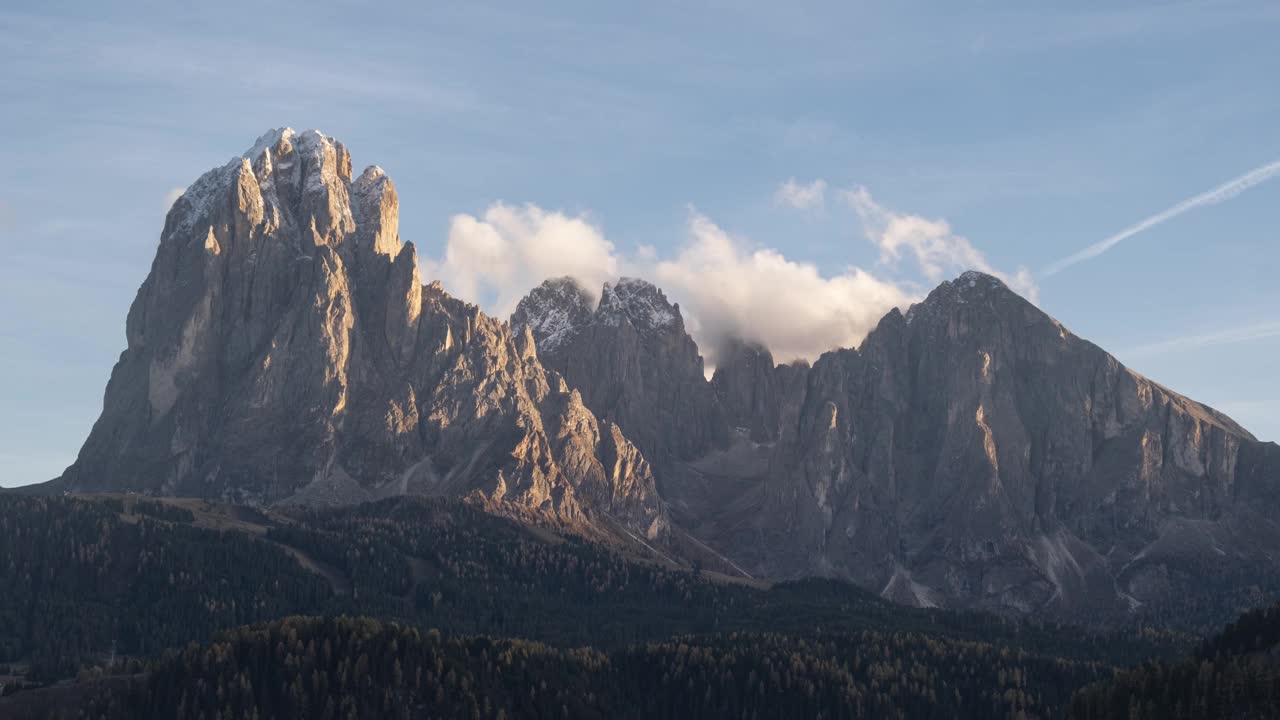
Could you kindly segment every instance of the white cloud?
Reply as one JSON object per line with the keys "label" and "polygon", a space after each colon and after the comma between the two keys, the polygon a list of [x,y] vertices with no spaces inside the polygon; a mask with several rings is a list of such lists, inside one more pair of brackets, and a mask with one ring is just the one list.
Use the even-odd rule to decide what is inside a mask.
{"label": "white cloud", "polygon": [[689,219],[687,244],[673,258],[654,265],[654,279],[672,297],[680,301],[703,354],[713,363],[715,351],[725,340],[735,337],[762,343],[772,351],[779,362],[802,358],[812,360],[823,352],[834,348],[855,346],[893,306],[905,306],[913,299],[900,287],[852,266],[834,277],[824,277],[813,264],[791,261],[774,249],[753,248],[746,240],[732,237],[705,216],[694,212]]}
{"label": "white cloud", "polygon": [[795,178],[791,178],[777,188],[774,194],[774,205],[784,206],[800,210],[820,210],[824,208],[827,185],[826,181],[820,178],[808,184],[799,184]]}
{"label": "white cloud", "polygon": [[[710,365],[726,340],[736,338],[765,344],[780,363],[796,359],[813,360],[829,349],[856,346],[893,306],[904,308],[918,298],[917,284],[884,279],[853,265],[833,275],[824,275],[815,265],[790,259],[776,249],[758,246],[745,238],[731,235],[703,214],[691,210],[684,241],[675,252],[665,253],[648,244],[622,253],[587,216],[571,216],[529,204],[518,207],[495,202],[479,217],[463,213],[452,218],[443,260],[424,260],[424,278],[439,278],[450,293],[479,304],[499,317],[506,317],[527,292],[547,278],[570,274],[596,295],[603,283],[624,274],[646,278],[660,286],[673,301],[680,303],[687,326]],[[946,222],[897,213],[876,204],[863,187],[844,194],[862,219],[869,238],[880,248],[882,261],[892,263],[909,254],[930,282],[965,269],[976,269],[1001,277],[1013,288],[1035,299],[1035,286],[1025,268],[1010,276],[996,271],[967,239],[954,234]]]}
{"label": "white cloud", "polygon": [[680,303],[689,330],[710,363],[723,341],[734,337],[766,344],[778,360],[811,359],[830,349],[856,345],[891,307],[904,306],[912,299],[904,289],[855,267],[833,277],[824,277],[813,264],[793,262],[774,249],[754,247],[744,239],[732,237],[703,215],[691,211],[685,244],[671,257],[663,259],[655,247],[644,245],[624,257],[585,216],[572,217],[530,205],[515,207],[498,203],[489,207],[480,218],[465,213],[452,218],[444,260],[424,262],[424,276],[438,277],[451,293],[482,305],[500,317],[508,315],[526,292],[550,276],[572,275],[595,294],[604,282],[625,274],[648,278],[663,288],[672,300]]}
{"label": "white cloud", "polygon": [[867,238],[880,248],[880,262],[886,264],[897,264],[904,253],[909,253],[918,265],[921,273],[932,283],[966,270],[977,270],[998,277],[1013,289],[1034,302],[1038,302],[1038,288],[1029,269],[1020,266],[1012,275],[993,268],[984,255],[966,238],[953,232],[949,224],[944,219],[929,219],[916,215],[901,213],[878,204],[864,186],[842,192],[843,197],[859,216]]}
{"label": "white cloud", "polygon": [[184,187],[176,187],[169,190],[165,195],[165,205],[166,209],[171,207],[185,192],[186,188]]}
{"label": "white cloud", "polygon": [[598,293],[604,281],[619,275],[619,261],[612,243],[605,239],[600,229],[581,216],[571,217],[559,212],[545,210],[532,204],[516,207],[499,202],[490,206],[481,218],[466,214],[455,215],[451,220],[444,260],[424,262],[424,276],[439,277],[447,291],[467,300],[480,303],[499,317],[507,316],[527,292],[547,278],[566,275],[575,276],[591,293]]}

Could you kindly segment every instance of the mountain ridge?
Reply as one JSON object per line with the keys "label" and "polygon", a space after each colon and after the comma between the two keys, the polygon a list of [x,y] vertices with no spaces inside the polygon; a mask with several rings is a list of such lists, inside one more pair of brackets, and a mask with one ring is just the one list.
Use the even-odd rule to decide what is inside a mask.
{"label": "mountain ridge", "polygon": [[[1230,565],[1266,568],[1266,549],[1280,543],[1280,529],[1238,494],[1273,498],[1280,471],[1273,452],[1227,415],[1170,390],[1129,369],[1098,346],[1075,335],[991,275],[972,270],[942,284],[905,312],[892,308],[856,348],[832,349],[809,365],[779,365],[759,343],[733,342],[709,384],[724,415],[731,442],[668,467],[661,491],[681,524],[755,576],[843,576],[909,605],[953,604],[1003,612],[1120,617],[1147,604],[1160,605],[1196,584],[1197,570],[1177,566],[1232,546]],[[580,363],[600,352],[588,342],[569,353]],[[659,415],[679,412],[675,404],[660,409]],[[527,311],[512,323],[535,321]]]}
{"label": "mountain ridge", "polygon": [[667,523],[648,464],[614,424],[598,422],[560,377],[543,369],[528,336],[512,335],[507,325],[446,294],[438,283],[421,283],[414,246],[398,238],[398,200],[393,182],[375,165],[353,179],[350,155],[341,143],[313,130],[300,133],[284,128],[267,133],[244,155],[201,176],[169,211],[155,261],[128,315],[126,348],[107,387],[102,416],[58,485],[71,490],[130,489],[258,502],[354,503],[391,494],[470,494],[542,509],[564,520],[587,521],[594,512],[607,512],[650,540],[665,536]]}
{"label": "mountain ridge", "polygon": [[530,292],[505,322],[421,279],[414,245],[399,238],[396,186],[377,165],[355,176],[347,148],[327,135],[284,128],[267,133],[245,154],[201,176],[169,211],[153,265],[128,313],[125,348],[106,388],[103,412],[73,465],[44,491],[127,490],[265,504],[347,505],[394,495],[479,496],[496,509],[540,512],[588,530],[619,534],[659,554],[755,577],[841,577],[903,603],[1070,617],[1121,618],[1202,594],[1204,578],[1221,576],[1233,604],[1277,580],[1268,552],[1280,549],[1280,528],[1269,515],[1280,506],[1280,447],[1261,443],[1229,417],[1148,380],[1067,329],[992,275],[971,271],[941,284],[908,310],[890,310],[856,348],[832,349],[809,364],[777,364],[763,345],[731,341],[711,380],[679,306],[652,282],[630,277],[603,284],[598,300],[572,278],[552,278]]}

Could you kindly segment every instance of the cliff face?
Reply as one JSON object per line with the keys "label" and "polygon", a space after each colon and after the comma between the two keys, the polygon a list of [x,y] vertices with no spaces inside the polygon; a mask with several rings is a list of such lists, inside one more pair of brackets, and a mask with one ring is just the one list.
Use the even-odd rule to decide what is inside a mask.
{"label": "cliff face", "polygon": [[728,421],[739,431],[758,443],[776,442],[794,421],[803,397],[810,366],[803,363],[775,365],[772,355],[764,346],[739,342],[730,342],[722,354],[723,358],[711,381],[715,394],[725,411]]}
{"label": "cliff face", "polygon": [[128,314],[126,348],[111,375],[101,416],[77,459],[58,482],[69,490],[124,489],[269,502],[347,503],[396,493],[471,494],[541,509],[570,521],[605,512],[652,538],[666,534],[666,517],[648,463],[612,422],[599,422],[562,378],[540,365],[531,334],[512,335],[507,325],[419,280],[415,248],[398,237],[398,203],[393,182],[376,166],[353,178],[350,156],[342,144],[319,133],[269,132],[247,154],[201,176],[170,209],[154,263]]}
{"label": "cliff face", "polygon": [[1131,371],[1096,346],[1080,339],[989,275],[968,273],[938,288],[905,315],[893,310],[857,349],[825,354],[811,370],[799,419],[779,445],[762,516],[768,535],[792,538],[790,558],[761,557],[762,570],[844,575],[911,605],[947,604],[1026,612],[1047,609],[1076,613],[1153,601],[1168,593],[1166,555],[1257,555],[1248,536],[1278,547],[1280,534],[1253,499],[1276,492],[1280,467],[1252,436],[1226,416],[1168,390]]}
{"label": "cliff face", "polygon": [[662,449],[665,429],[685,438],[715,438],[714,442],[686,443],[659,470],[662,492],[680,525],[723,556],[725,567],[776,578],[820,574],[848,578],[904,604],[971,607],[1011,612],[1107,617],[1195,592],[1208,570],[1247,580],[1280,546],[1280,531],[1270,513],[1280,507],[1280,450],[1259,442],[1229,418],[1133,373],[986,274],[970,273],[943,284],[905,314],[892,310],[857,349],[834,350],[810,366],[776,365],[765,347],[740,343],[727,348],[710,384],[688,369],[674,394],[660,394],[651,378],[670,378],[672,364],[697,352],[681,325],[665,325],[662,344],[637,342],[643,331],[618,331],[570,280],[550,281],[523,302],[512,322],[531,326],[542,350],[583,392],[587,406]]}

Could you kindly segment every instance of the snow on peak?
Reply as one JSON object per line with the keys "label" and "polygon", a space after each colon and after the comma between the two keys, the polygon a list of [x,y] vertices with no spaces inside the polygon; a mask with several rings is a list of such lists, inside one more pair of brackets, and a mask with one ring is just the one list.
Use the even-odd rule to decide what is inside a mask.
{"label": "snow on peak", "polygon": [[235,170],[244,160],[235,159],[223,166],[206,172],[193,182],[173,204],[170,209],[169,215],[177,218],[167,234],[173,234],[188,231],[193,228],[197,220],[206,216],[215,198],[223,197],[230,185]]}
{"label": "snow on peak", "polygon": [[511,324],[514,330],[526,325],[531,331],[540,352],[553,351],[576,333],[578,329],[590,322],[592,310],[592,300],[585,289],[572,277],[565,276],[546,280],[521,300],[511,318]]}
{"label": "snow on peak", "polygon": [[269,130],[260,136],[252,147],[240,156],[251,161],[255,161],[268,149],[274,147],[282,141],[289,141],[298,134],[290,127],[282,127]]}
{"label": "snow on peak", "polygon": [[934,289],[922,304],[928,306],[939,304],[964,304],[972,300],[993,297],[992,291],[1007,290],[1006,284],[996,277],[984,272],[971,270],[963,273],[953,280],[943,282]]}
{"label": "snow on peak", "polygon": [[908,326],[923,318],[927,320],[942,316],[941,308],[957,305],[964,305],[970,302],[981,302],[986,298],[994,298],[990,291],[1007,290],[1005,283],[998,278],[985,272],[970,270],[961,274],[953,280],[945,281],[938,285],[923,301],[911,304],[903,316]]}
{"label": "snow on peak", "polygon": [[372,202],[380,201],[386,184],[390,179],[380,166],[372,165],[365,169],[352,185],[351,194],[354,206],[363,207]]}
{"label": "snow on peak", "polygon": [[308,169],[305,188],[309,191],[322,190],[325,186],[332,187],[339,181],[340,168],[346,153],[335,139],[315,130],[307,130],[300,133],[289,127],[279,127],[264,132],[248,150],[224,164],[205,173],[187,188],[170,209],[171,215],[177,213],[168,229],[168,235],[187,232],[207,219],[211,208],[229,193],[239,173],[246,172],[256,176],[265,200],[273,202],[277,176],[288,177],[291,183],[299,177],[300,167],[282,158],[295,154],[306,158],[305,164]]}
{"label": "snow on peak", "polygon": [[540,352],[553,351],[575,336],[584,327],[595,324],[617,326],[625,322],[641,332],[653,332],[664,328],[681,326],[679,308],[669,302],[661,290],[651,283],[642,279],[625,277],[613,283],[605,283],[598,304],[575,278],[565,276],[546,280],[522,299],[509,320],[514,331],[526,325],[532,332]]}
{"label": "snow on peak", "polygon": [[979,286],[989,287],[1004,287],[1004,283],[996,277],[987,273],[974,270],[970,270],[961,274],[953,283],[963,287],[975,288]]}
{"label": "snow on peak", "polygon": [[605,283],[597,314],[605,324],[618,325],[624,318],[639,330],[655,330],[675,325],[679,320],[679,309],[668,301],[664,293],[650,282],[637,278],[623,277],[613,284]]}

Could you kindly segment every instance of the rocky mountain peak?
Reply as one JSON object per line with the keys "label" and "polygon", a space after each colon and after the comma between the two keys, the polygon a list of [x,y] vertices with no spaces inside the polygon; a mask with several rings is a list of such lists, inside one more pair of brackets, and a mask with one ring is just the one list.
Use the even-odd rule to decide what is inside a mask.
{"label": "rocky mountain peak", "polygon": [[625,277],[603,286],[600,301],[593,307],[587,292],[572,278],[558,278],[546,281],[521,300],[511,318],[512,328],[528,327],[532,330],[541,362],[560,373],[571,387],[578,388],[586,405],[601,417],[614,421],[661,470],[678,460],[693,458],[727,442],[729,429],[718,401],[705,377],[703,360],[694,341],[686,331],[678,304],[671,303],[663,291],[647,280]]}
{"label": "rocky mountain peak", "polygon": [[553,352],[582,328],[590,324],[594,308],[593,300],[577,280],[567,276],[547,280],[534,289],[519,302],[510,319],[513,328],[528,327],[541,350],[545,352]]}
{"label": "rocky mountain peak", "polygon": [[613,284],[605,283],[597,310],[600,320],[608,324],[616,325],[622,322],[628,322],[638,330],[645,333],[670,330],[683,333],[684,327],[678,304],[671,303],[657,286],[650,282],[639,278],[623,277]]}
{"label": "rocky mountain peak", "polygon": [[352,173],[350,154],[340,142],[315,130],[298,133],[288,127],[265,132],[249,150],[225,164],[206,173],[190,186],[171,208],[162,239],[189,232],[195,227],[216,225],[229,199],[248,224],[298,229],[312,245],[340,245],[354,229],[349,193]]}
{"label": "rocky mountain peak", "polygon": [[968,305],[973,305],[983,308],[992,309],[1002,304],[1014,302],[1031,305],[1012,290],[1000,279],[990,274],[970,270],[953,279],[944,281],[932,290],[924,300],[911,306],[905,314],[904,319],[908,325],[923,317],[937,317]]}
{"label": "rocky mountain peak", "polygon": [[857,349],[830,351],[809,366],[776,364],[766,348],[742,342],[727,349],[711,383],[677,306],[654,284],[628,277],[605,285],[598,303],[574,279],[558,277],[532,290],[506,323],[420,279],[415,247],[399,240],[396,186],[376,165],[353,177],[346,147],[326,135],[283,128],[266,133],[247,153],[201,176],[171,208],[154,261],[126,320],[127,343],[105,391],[103,411],[75,461],[53,487],[215,497],[253,503],[351,503],[399,494],[480,495],[493,506],[528,509],[590,528],[600,518],[621,524],[629,535],[662,541],[671,531],[667,497],[703,549],[733,567],[772,578],[814,574],[846,578],[901,601],[1027,613],[1044,611],[1090,617],[1150,606],[1199,591],[1206,573],[1222,572],[1222,587],[1238,588],[1273,567],[1280,534],[1272,518],[1280,505],[1280,450],[1256,441],[1228,417],[1152,382],[1072,333],[991,275],[970,272],[942,284],[906,313],[890,311]]}
{"label": "rocky mountain peak", "polygon": [[781,567],[808,562],[811,572],[842,574],[892,597],[1010,612],[1119,613],[1195,591],[1195,581],[1172,565],[1182,553],[1200,554],[1217,542],[1233,542],[1240,564],[1256,563],[1248,536],[1280,539],[1242,498],[1269,494],[1251,478],[1280,475],[1244,430],[1225,416],[1155,384],[1076,335],[992,276],[967,272],[939,286],[904,315],[891,310],[857,349],[823,354],[809,372],[798,417],[783,434],[772,459],[762,534],[765,543],[800,545]]}
{"label": "rocky mountain peak", "polygon": [[661,539],[667,520],[648,461],[614,424],[599,421],[563,381],[540,364],[530,332],[513,335],[508,325],[445,293],[437,282],[423,287],[413,245],[399,241],[397,190],[387,174],[374,165],[353,179],[350,154],[340,142],[319,132],[282,128],[265,133],[247,153],[201,176],[171,208],[156,258],[127,316],[128,346],[112,373],[100,418],[75,461],[58,482],[69,490],[119,490],[220,497],[249,502],[349,503],[397,494],[480,494],[493,502],[521,504],[577,524],[605,514],[640,535]]}

